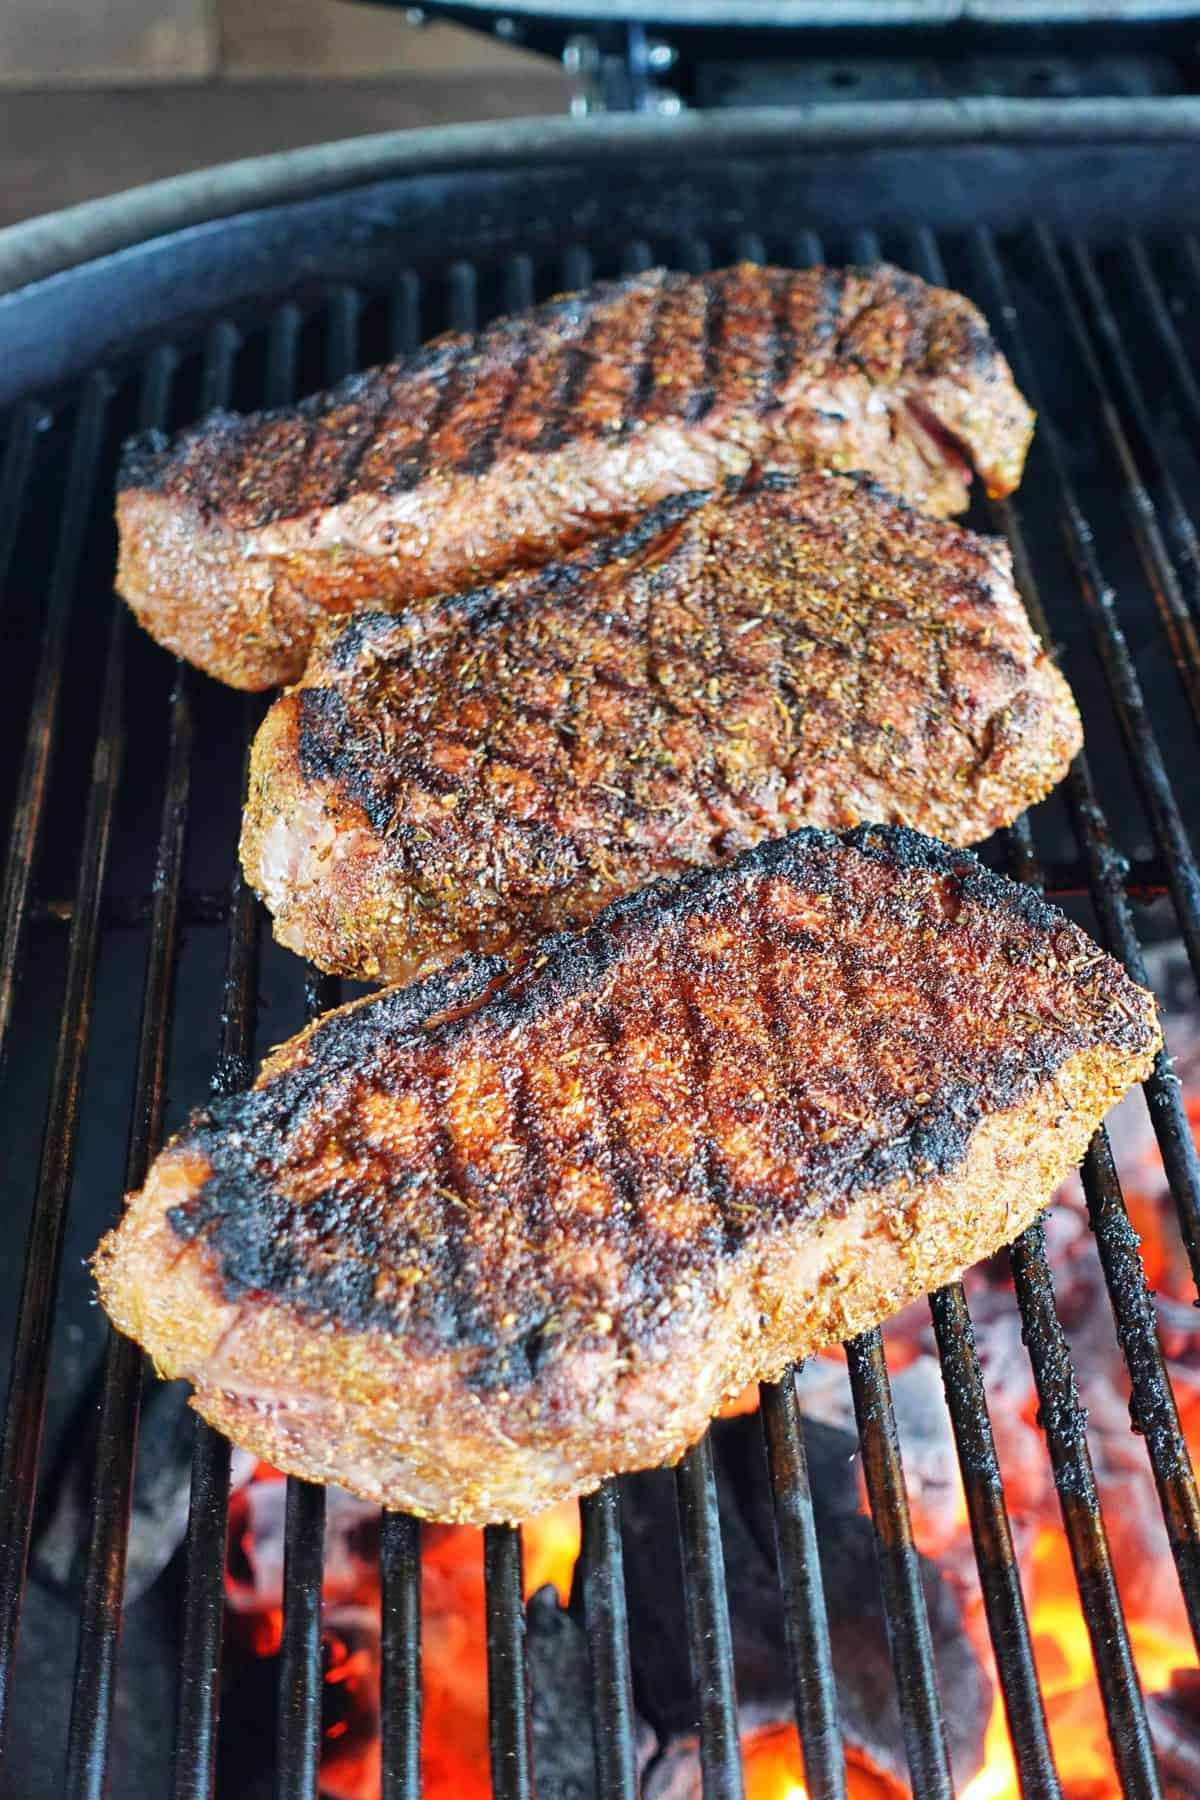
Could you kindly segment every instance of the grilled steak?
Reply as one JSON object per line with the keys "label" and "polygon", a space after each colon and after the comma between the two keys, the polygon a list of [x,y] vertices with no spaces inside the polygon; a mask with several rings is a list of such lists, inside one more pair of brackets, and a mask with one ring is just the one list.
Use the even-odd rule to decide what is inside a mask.
{"label": "grilled steak", "polygon": [[1054,908],[960,853],[904,830],[866,828],[843,838],[811,829],[615,904],[587,932],[553,938],[513,974],[487,958],[333,1012],[271,1057],[251,1092],[201,1109],[164,1152],[95,1259],[103,1305],[169,1375],[191,1380],[197,1408],[219,1428],[281,1468],[427,1515],[478,1522],[517,1518],[622,1471],[679,1456],[727,1396],[815,1348],[863,1330],[1021,1232],[1076,1161],[1106,1109],[1149,1067],[1159,1039],[1153,999]]}
{"label": "grilled steak", "polygon": [[272,910],[279,940],[330,971],[405,982],[469,950],[516,954],[549,930],[586,923],[608,902],[659,875],[723,861],[742,848],[805,823],[843,828],[864,820],[910,824],[957,843],[981,839],[1045,793],[1064,773],[1082,735],[1071,693],[1028,627],[1003,544],[921,516],[852,479],[817,472],[669,499],[623,536],[583,547],[566,560],[400,617],[364,613],[321,636],[301,685],[276,702],[255,744],[241,850],[247,875]]}
{"label": "grilled steak", "polygon": [[251,689],[297,678],[322,614],[402,605],[543,561],[674,493],[709,486],[756,463],[861,470],[935,515],[963,508],[972,464],[995,493],[1017,486],[1033,420],[977,310],[966,300],[887,266],[798,272],[742,265],[702,277],[654,271],[556,300],[473,335],[442,338],[412,358],[360,375],[294,409],[243,417],[217,413],[170,443],[154,435],[131,444],[120,479],[118,587],[148,630],[161,642],[221,679]]}

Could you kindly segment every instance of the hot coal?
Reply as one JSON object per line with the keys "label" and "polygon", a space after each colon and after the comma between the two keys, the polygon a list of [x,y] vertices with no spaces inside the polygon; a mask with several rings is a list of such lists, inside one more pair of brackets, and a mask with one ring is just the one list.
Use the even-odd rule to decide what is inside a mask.
{"label": "hot coal", "polygon": [[[851,1434],[810,1419],[805,1431],[831,1638],[840,1722],[850,1754],[905,1784],[907,1769],[875,1560],[872,1525],[862,1514],[855,1461],[857,1439]],[[758,1419],[748,1416],[717,1422],[713,1436],[741,1730],[747,1732],[792,1718],[792,1694],[776,1566],[772,1509]],[[679,1741],[693,1739],[696,1721],[688,1653],[673,1476],[661,1471],[629,1477],[622,1485],[622,1525],[636,1701],[665,1748],[647,1773],[645,1794],[657,1796],[656,1772],[661,1769],[664,1793],[680,1788]],[[991,1683],[965,1631],[959,1597],[934,1563],[922,1557],[922,1576],[956,1783],[965,1783],[980,1767],[992,1700]]]}
{"label": "hot coal", "polygon": [[[910,1505],[923,1549],[936,1558],[951,1544],[961,1528],[960,1488],[956,1450],[937,1357],[923,1350],[891,1379],[894,1411],[903,1446],[905,1477]],[[853,1402],[844,1362],[815,1357],[799,1373],[796,1384],[804,1416],[855,1435]],[[921,1311],[928,1322],[928,1311],[921,1302]],[[858,1468],[856,1440],[854,1464]]]}
{"label": "hot coal", "polygon": [[[538,1800],[594,1800],[599,1793],[591,1728],[591,1676],[586,1636],[580,1619],[559,1604],[555,1588],[546,1585],[532,1596],[527,1607],[527,1653],[531,1686],[535,1786]],[[644,1769],[657,1744],[646,1722],[638,1719],[635,1726],[638,1767]]]}
{"label": "hot coal", "polygon": [[[189,1385],[148,1379],[144,1385],[129,1536],[124,1595],[126,1606],[140,1598],[164,1571],[186,1536],[196,1420],[189,1406]],[[98,1370],[85,1394],[59,1464],[45,1488],[38,1514],[31,1556],[33,1574],[61,1591],[77,1594],[82,1585],[95,1504],[94,1489],[103,1369]],[[235,1487],[246,1479],[254,1466],[254,1457],[234,1448],[232,1476]]]}
{"label": "hot coal", "polygon": [[[179,1627],[182,1585],[175,1567],[146,1594],[125,1609],[115,1696],[107,1791],[108,1800],[138,1800],[170,1792],[180,1653]],[[64,1768],[64,1723],[70,1715],[78,1625],[78,1602],[32,1579],[27,1585],[23,1604],[20,1654],[15,1661],[9,1700],[11,1722],[0,1789],[3,1800],[61,1800],[66,1791]],[[258,1800],[246,1787],[223,1788],[243,1800]]]}
{"label": "hot coal", "polygon": [[1168,1691],[1147,1695],[1147,1712],[1159,1767],[1171,1791],[1192,1796],[1200,1793],[1200,1670],[1180,1669],[1175,1672]]}

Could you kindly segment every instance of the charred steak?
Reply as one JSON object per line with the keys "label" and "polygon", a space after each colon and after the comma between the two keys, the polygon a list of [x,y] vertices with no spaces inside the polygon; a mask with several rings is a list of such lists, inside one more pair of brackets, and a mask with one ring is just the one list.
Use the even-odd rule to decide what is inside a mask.
{"label": "charred steak", "polygon": [[103,1305],[167,1375],[191,1380],[197,1408],[220,1429],[281,1468],[427,1515],[478,1522],[518,1518],[623,1471],[679,1456],[728,1396],[810,1350],[866,1328],[1021,1232],[1077,1160],[1106,1109],[1149,1068],[1159,1039],[1153,999],[1053,907],[959,853],[903,830],[867,828],[843,838],[812,829],[616,904],[586,932],[556,937],[513,974],[484,958],[332,1013],[272,1056],[251,1092],[201,1109],[162,1154],[95,1260]]}
{"label": "charred steak", "polygon": [[292,409],[244,417],[219,412],[172,441],[150,435],[130,444],[119,483],[119,589],[154,638],[236,687],[261,688],[297,678],[323,613],[397,607],[543,561],[674,493],[706,487],[757,464],[862,470],[935,515],[963,508],[972,465],[996,494],[1018,485],[1033,419],[977,310],[965,299],[887,266],[798,272],[745,264],[701,277],[655,271],[558,299],[471,336],[445,336],[413,357],[361,375]]}
{"label": "charred steak", "polygon": [[328,970],[406,982],[470,950],[515,955],[547,931],[586,923],[607,903],[658,875],[721,862],[753,843],[809,823],[843,829],[864,820],[912,825],[959,844],[984,838],[1056,784],[1081,742],[1079,719],[1067,686],[1030,631],[1002,544],[925,517],[849,478],[816,472],[668,499],[623,536],[586,545],[565,560],[397,617],[370,613],[324,629],[301,684],[274,704],[254,748],[241,851],[248,878],[273,911],[278,939]]}

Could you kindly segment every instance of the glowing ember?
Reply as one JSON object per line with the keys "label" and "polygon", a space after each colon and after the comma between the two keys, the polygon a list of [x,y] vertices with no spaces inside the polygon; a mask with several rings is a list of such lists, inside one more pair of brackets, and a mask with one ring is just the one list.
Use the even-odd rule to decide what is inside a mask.
{"label": "glowing ember", "polygon": [[[1005,1265],[1000,1260],[967,1281],[1051,1739],[1064,1791],[1073,1800],[1106,1800],[1119,1794],[1090,1646],[1037,1415],[1037,1399]],[[1175,1673],[1198,1666],[1143,1444],[1129,1429],[1127,1377],[1116,1341],[1099,1262],[1078,1191],[1067,1190],[1047,1224],[1061,1316],[1073,1347],[1111,1548],[1139,1673],[1147,1694],[1165,1694]],[[490,1793],[482,1533],[429,1525],[422,1533],[423,1783],[427,1800],[483,1800]],[[375,1800],[380,1786],[378,1513],[331,1489],[324,1600],[326,1699],[322,1793],[330,1800]],[[969,1635],[989,1669],[993,1666],[958,1467],[941,1392],[927,1308],[911,1308],[888,1328],[888,1348],[918,1547],[959,1586]],[[1200,1450],[1200,1315],[1190,1299],[1190,1274],[1139,1099],[1120,1109],[1113,1123],[1131,1216],[1141,1236],[1168,1365],[1192,1454]],[[278,1654],[282,1625],[283,1486],[276,1472],[261,1464],[251,1484],[233,1497],[227,1598],[244,1640],[259,1658]],[[527,1523],[523,1535],[526,1598],[550,1584],[564,1607],[569,1600],[580,1546],[579,1507],[568,1502]],[[802,1761],[795,1728],[784,1724],[753,1731],[744,1740],[746,1800],[806,1800]],[[962,1790],[962,1800],[1017,1800],[1019,1788],[998,1685],[981,1769]],[[836,1358],[822,1358],[807,1368],[800,1389],[803,1410],[831,1424],[852,1424],[845,1373]],[[886,1777],[852,1764],[847,1774],[851,1800],[889,1800],[896,1791]],[[750,1388],[725,1410],[745,1413],[758,1402]]]}

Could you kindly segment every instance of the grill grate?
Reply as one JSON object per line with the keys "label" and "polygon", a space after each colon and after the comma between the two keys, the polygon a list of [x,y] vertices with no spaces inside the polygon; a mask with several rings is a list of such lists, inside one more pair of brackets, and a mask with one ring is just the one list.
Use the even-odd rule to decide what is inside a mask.
{"label": "grill grate", "polygon": [[[268,999],[273,1037],[300,1023],[294,967],[263,944],[258,906],[236,875],[227,894],[212,889],[230,849],[240,767],[264,702],[223,694],[146,645],[108,594],[112,545],[106,521],[115,447],[131,424],[173,426],[213,405],[274,403],[430,335],[613,271],[665,261],[700,270],[735,255],[795,262],[886,252],[931,278],[960,284],[984,305],[1042,419],[1021,500],[992,506],[1038,629],[1063,637],[1090,738],[1063,795],[1007,835],[999,853],[1015,875],[1058,896],[1089,894],[1097,932],[1139,981],[1147,975],[1137,929],[1168,909],[1200,976],[1200,878],[1183,815],[1200,816],[1186,770],[1200,713],[1200,551],[1192,519],[1200,466],[1179,431],[1163,433],[1141,371],[1159,368],[1188,430],[1200,428],[1200,245],[1061,246],[1042,231],[1001,243],[985,230],[943,243],[923,229],[904,242],[823,244],[812,234],[589,246],[452,263],[436,278],[404,272],[385,290],[341,287],[315,301],[212,325],[204,341],[155,346],[138,364],[95,373],[51,409],[24,403],[10,419],[0,483],[0,584],[15,597],[56,533],[44,608],[34,588],[38,640],[24,740],[12,744],[16,775],[0,928],[0,1055],[30,1037],[17,972],[69,920],[65,950],[46,953],[62,988],[56,1051],[42,1087],[46,1134],[32,1200],[0,1469],[0,1736],[8,1730],[60,1273],[85,1113],[85,1073],[104,948],[116,932],[145,939],[144,985],[132,1077],[124,1182],[137,1186],[169,1123],[167,1079],[184,1054],[174,1003],[191,950],[182,933],[227,941],[214,1090],[232,1093],[253,1075],[260,978],[288,992],[285,1006]],[[1013,1248],[1017,1299],[1121,1785],[1129,1795],[1157,1796],[1158,1774],[1040,1224]],[[988,1624],[1024,1795],[1060,1794],[967,1300],[957,1283],[930,1300]],[[846,1347],[912,1785],[921,1795],[950,1795],[950,1767],[882,1337],[872,1331]],[[105,1352],[97,1474],[62,1791],[101,1800],[110,1759],[142,1366],[132,1345],[111,1338]],[[1193,1632],[1200,1645],[1200,1504],[1108,1138],[1099,1131],[1084,1166],[1085,1195],[1131,1380],[1133,1424],[1144,1438]],[[802,1423],[788,1378],[760,1395],[791,1671],[809,1794],[831,1800],[847,1791]],[[216,1790],[230,1450],[223,1439],[197,1424],[187,1547],[173,1796],[205,1800]],[[742,1794],[730,1624],[711,1449],[706,1439],[680,1463],[675,1481],[705,1796]],[[289,1480],[275,1791],[289,1799],[317,1794],[320,1743],[323,1490]],[[619,1526],[620,1482],[582,1502],[582,1595],[592,1674],[592,1731],[600,1793],[637,1794],[633,1696]],[[382,1531],[382,1776],[384,1800],[409,1800],[420,1791],[420,1527],[387,1514]],[[492,1783],[496,1795],[521,1800],[534,1792],[520,1532],[492,1527],[484,1535]],[[1200,1284],[1200,1160],[1166,1052],[1146,1084],[1146,1098],[1193,1275]],[[70,904],[37,905],[66,884],[55,862],[78,828],[80,851]],[[302,1002],[309,1015],[337,1002],[337,984],[308,977]],[[71,751],[80,710],[94,721],[89,776]],[[156,844],[131,810],[153,792],[159,813]],[[86,664],[100,642],[99,701],[89,696]],[[1123,824],[1114,837],[1100,805],[1101,791]],[[1145,323],[1137,350],[1127,332],[1134,315]],[[1069,388],[1055,364],[1070,353]]]}

